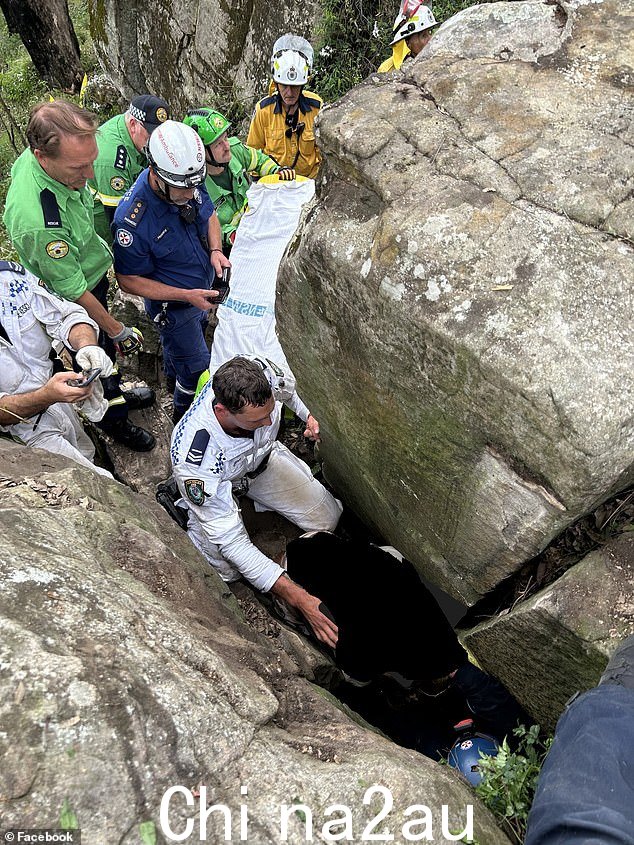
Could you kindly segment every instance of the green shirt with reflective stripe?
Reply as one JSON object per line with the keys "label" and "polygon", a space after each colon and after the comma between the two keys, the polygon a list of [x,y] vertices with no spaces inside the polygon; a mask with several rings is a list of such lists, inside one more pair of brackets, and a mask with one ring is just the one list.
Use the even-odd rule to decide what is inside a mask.
{"label": "green shirt with reflective stripe", "polygon": [[115,209],[121,198],[134,183],[139,175],[147,166],[147,160],[143,152],[139,152],[134,145],[125,123],[125,114],[119,114],[102,124],[98,130],[96,138],[99,152],[94,165],[95,177],[87,183],[95,195],[94,215],[96,232],[111,245],[113,238],[104,207]]}
{"label": "green shirt with reflective stripe", "polygon": [[75,301],[87,290],[92,290],[111,265],[112,256],[107,244],[95,232],[93,218],[93,198],[88,188],[73,190],[53,179],[44,171],[31,151],[27,149],[16,160],[11,171],[11,182],[7,195],[3,220],[21,262],[29,271],[41,278],[48,287],[66,299]]}
{"label": "green shirt with reflective stripe", "polygon": [[261,177],[277,172],[279,166],[275,161],[261,151],[245,145],[236,137],[231,137],[229,141],[231,152],[231,157],[227,170],[230,189],[215,181],[221,177],[207,176],[205,186],[214,204],[223,234],[223,244],[229,245],[232,233],[236,230],[247,204],[246,194],[250,184],[247,173],[254,173]]}

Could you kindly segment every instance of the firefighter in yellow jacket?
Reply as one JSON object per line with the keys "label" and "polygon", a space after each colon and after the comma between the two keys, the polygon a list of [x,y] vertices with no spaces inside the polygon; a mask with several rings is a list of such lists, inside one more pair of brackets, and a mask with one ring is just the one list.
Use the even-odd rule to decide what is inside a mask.
{"label": "firefighter in yellow jacket", "polygon": [[387,72],[400,68],[405,60],[410,57],[415,58],[432,38],[432,29],[438,25],[430,6],[418,0],[404,0],[393,27],[393,39],[391,43],[393,54],[379,66],[378,73]]}
{"label": "firefighter in yellow jacket", "polygon": [[288,33],[275,42],[271,59],[272,81],[268,95],[257,103],[246,142],[248,146],[261,150],[276,161],[280,166],[293,169],[300,175],[315,179],[321,162],[321,155],[315,143],[314,121],[324,101],[316,94],[304,89],[312,67],[313,55],[312,47],[304,38]]}

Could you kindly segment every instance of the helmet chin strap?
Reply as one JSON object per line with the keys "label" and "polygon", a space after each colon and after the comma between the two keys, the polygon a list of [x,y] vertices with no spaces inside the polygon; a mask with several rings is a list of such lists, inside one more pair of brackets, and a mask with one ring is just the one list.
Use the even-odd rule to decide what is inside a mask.
{"label": "helmet chin strap", "polygon": [[156,192],[158,196],[169,204],[175,205],[179,209],[189,204],[189,200],[185,203],[177,203],[172,197],[170,191],[170,185],[162,179],[153,171],[157,181],[157,188]]}
{"label": "helmet chin strap", "polygon": [[229,162],[221,163],[216,161],[211,151],[211,145],[207,145],[205,148],[207,153],[209,157],[209,160],[206,160],[206,164],[208,164],[215,168],[219,168],[225,170],[227,169]]}
{"label": "helmet chin strap", "polygon": [[176,204],[171,197],[169,189],[170,187],[153,169],[153,173],[155,177],[157,187],[156,192],[160,198],[170,204]]}
{"label": "helmet chin strap", "polygon": [[198,212],[195,204],[190,200],[184,203],[176,203],[171,197],[169,184],[162,179],[153,171],[156,181],[156,192],[158,196],[169,204],[174,205],[178,210],[180,218],[187,224],[193,223],[196,219]]}

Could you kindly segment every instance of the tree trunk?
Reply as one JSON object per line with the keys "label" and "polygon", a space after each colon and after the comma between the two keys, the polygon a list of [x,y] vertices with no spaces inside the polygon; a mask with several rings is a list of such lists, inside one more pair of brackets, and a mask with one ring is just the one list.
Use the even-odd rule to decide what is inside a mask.
{"label": "tree trunk", "polygon": [[39,74],[50,86],[70,92],[78,92],[83,76],[78,42],[69,13],[67,0],[0,0],[0,7],[4,14],[10,32],[19,34]]}

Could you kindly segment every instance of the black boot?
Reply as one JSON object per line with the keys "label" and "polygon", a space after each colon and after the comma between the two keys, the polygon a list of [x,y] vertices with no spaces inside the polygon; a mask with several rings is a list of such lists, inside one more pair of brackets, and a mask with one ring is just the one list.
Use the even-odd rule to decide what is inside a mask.
{"label": "black boot", "polygon": [[156,444],[156,440],[152,434],[146,430],[131,423],[129,419],[126,418],[100,427],[117,442],[135,451],[143,452],[152,450]]}
{"label": "black boot", "polygon": [[122,391],[122,394],[126,401],[129,410],[143,409],[152,406],[155,402],[155,392],[150,388],[146,386],[142,386]]}

